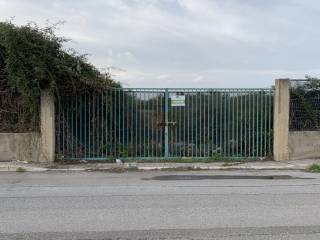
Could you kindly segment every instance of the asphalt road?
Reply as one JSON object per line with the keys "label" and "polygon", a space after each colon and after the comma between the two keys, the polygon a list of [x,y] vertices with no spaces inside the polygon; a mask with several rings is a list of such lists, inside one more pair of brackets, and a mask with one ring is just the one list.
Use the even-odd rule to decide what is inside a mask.
{"label": "asphalt road", "polygon": [[138,172],[120,173],[86,172],[8,173],[0,173],[0,239],[139,239],[256,239],[320,239],[320,174],[305,173],[297,171],[195,171],[193,172]]}

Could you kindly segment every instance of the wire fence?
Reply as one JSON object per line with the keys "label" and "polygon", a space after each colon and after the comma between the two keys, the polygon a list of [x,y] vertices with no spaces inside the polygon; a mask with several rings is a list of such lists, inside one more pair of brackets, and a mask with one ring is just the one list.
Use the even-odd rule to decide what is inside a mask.
{"label": "wire fence", "polygon": [[303,131],[320,130],[320,80],[316,79],[308,79],[304,80],[290,80],[290,105],[289,126],[290,131]]}

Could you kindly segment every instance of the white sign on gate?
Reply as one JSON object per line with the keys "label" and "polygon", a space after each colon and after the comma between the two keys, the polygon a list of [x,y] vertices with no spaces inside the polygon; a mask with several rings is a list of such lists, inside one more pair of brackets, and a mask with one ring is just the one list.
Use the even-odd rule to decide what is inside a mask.
{"label": "white sign on gate", "polygon": [[171,98],[171,106],[174,107],[174,106],[179,107],[177,106],[184,107],[185,105],[185,96],[183,95],[172,95]]}

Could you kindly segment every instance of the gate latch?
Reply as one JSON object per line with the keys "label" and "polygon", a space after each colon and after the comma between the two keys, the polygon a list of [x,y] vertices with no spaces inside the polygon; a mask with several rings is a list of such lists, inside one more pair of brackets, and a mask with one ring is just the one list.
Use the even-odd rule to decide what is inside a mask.
{"label": "gate latch", "polygon": [[162,127],[169,126],[167,127],[171,126],[175,126],[176,124],[176,122],[158,122],[157,125],[158,127]]}

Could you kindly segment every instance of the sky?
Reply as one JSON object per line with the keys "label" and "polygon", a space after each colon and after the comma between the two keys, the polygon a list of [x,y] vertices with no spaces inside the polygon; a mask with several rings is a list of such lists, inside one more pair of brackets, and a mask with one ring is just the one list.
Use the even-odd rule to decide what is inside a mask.
{"label": "sky", "polygon": [[0,0],[0,21],[12,19],[15,24],[22,25],[32,21],[42,26],[48,22],[66,21],[58,30],[56,34],[72,39],[65,47],[72,47],[82,54],[87,53],[90,62],[103,71],[109,71],[114,79],[121,82],[124,87],[165,87],[252,88],[273,86],[275,78],[303,78],[307,74],[313,77],[320,77],[320,26],[320,1],[315,0],[176,0],[11,0]]}

